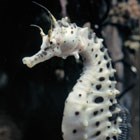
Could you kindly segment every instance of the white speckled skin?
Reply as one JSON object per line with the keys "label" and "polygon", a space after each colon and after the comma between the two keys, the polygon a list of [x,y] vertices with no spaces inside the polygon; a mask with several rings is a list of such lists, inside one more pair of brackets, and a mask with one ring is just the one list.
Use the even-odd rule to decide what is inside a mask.
{"label": "white speckled skin", "polygon": [[118,115],[120,109],[118,106],[116,98],[117,94],[119,94],[119,91],[115,89],[116,82],[114,79],[114,75],[115,71],[112,67],[110,57],[108,56],[107,49],[103,46],[102,42],[103,40],[96,37],[96,35],[88,30],[88,28],[82,28],[78,27],[74,24],[68,23],[67,18],[63,18],[56,22],[51,34],[43,36],[43,42],[40,51],[36,54],[31,57],[25,57],[22,62],[28,66],[28,67],[32,67],[37,64],[44,61],[49,59],[54,56],[65,58],[68,56],[73,55],[78,59],[80,54],[82,56],[84,63],[83,73],[82,73],[80,78],[77,82],[72,91],[67,98],[65,103],[64,114],[62,124],[63,139],[66,140],[117,140],[120,133],[119,125],[122,120]]}

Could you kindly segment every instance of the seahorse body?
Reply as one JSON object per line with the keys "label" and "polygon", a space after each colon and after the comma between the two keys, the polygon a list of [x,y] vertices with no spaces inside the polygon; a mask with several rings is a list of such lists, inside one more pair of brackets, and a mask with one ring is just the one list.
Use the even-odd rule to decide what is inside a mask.
{"label": "seahorse body", "polygon": [[84,60],[84,68],[83,73],[77,83],[74,87],[72,92],[69,95],[66,101],[62,126],[62,130],[64,134],[64,139],[69,140],[84,140],[82,139],[92,140],[96,139],[97,140],[116,139],[121,132],[119,128],[119,122],[121,122],[121,118],[116,116],[120,110],[117,106],[116,96],[119,92],[115,88],[116,81],[114,79],[114,74],[115,70],[111,67],[111,59],[110,59],[106,49],[102,46],[102,39],[96,38],[95,33],[91,34],[92,37],[90,37],[90,33],[85,31],[84,35],[79,33],[79,35],[83,41],[85,48],[80,53]]}
{"label": "seahorse body", "polygon": [[120,92],[114,88],[116,83],[114,76],[115,70],[112,68],[111,61],[106,48],[102,44],[103,40],[96,37],[95,33],[88,30],[88,28],[80,28],[74,24],[68,23],[67,18],[63,18],[60,20],[56,21],[55,25],[50,34],[43,36],[43,42],[41,46],[41,50],[36,54],[31,57],[26,57],[23,59],[23,63],[30,67],[32,67],[37,64],[44,61],[49,59],[54,56],[65,58],[73,54],[77,58],[79,58],[79,53],[82,57],[84,62],[83,74],[82,72],[80,79],[77,82],[72,91],[67,98],[65,104],[64,114],[62,124],[63,139],[66,140],[117,140],[120,133],[122,132],[119,128],[120,123],[122,120],[118,115],[121,109],[119,107],[116,98],[117,94]]}

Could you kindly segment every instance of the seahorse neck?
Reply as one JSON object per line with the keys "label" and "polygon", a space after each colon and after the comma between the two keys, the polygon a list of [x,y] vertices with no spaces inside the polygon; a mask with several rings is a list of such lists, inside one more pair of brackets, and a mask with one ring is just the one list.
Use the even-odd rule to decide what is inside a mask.
{"label": "seahorse neck", "polygon": [[95,67],[99,67],[100,65],[103,61],[105,62],[109,61],[108,62],[111,60],[109,56],[106,48],[104,47],[102,41],[103,43],[103,39],[97,38],[96,36],[96,39],[89,40],[89,39],[86,40],[87,44],[85,44],[86,48],[85,46],[86,49],[80,53],[83,59],[84,63],[84,67],[88,67],[86,66],[93,67],[91,66]]}
{"label": "seahorse neck", "polygon": [[[86,90],[87,89],[86,93],[90,91],[91,87],[92,84],[92,86],[94,85],[96,87],[91,89],[99,92],[104,91],[111,90],[115,89],[116,82],[114,78],[114,74],[115,70],[112,67],[111,60],[108,54],[107,50],[103,45],[103,40],[96,37],[96,39],[92,40],[87,39],[86,41],[87,43],[85,47],[86,49],[80,53],[83,59],[84,65],[83,69],[83,73],[81,75],[80,79],[78,79],[79,82],[74,86],[73,90],[79,89],[79,86],[84,89]],[[86,86],[87,88],[84,87]],[[80,81],[80,85],[79,83]]]}

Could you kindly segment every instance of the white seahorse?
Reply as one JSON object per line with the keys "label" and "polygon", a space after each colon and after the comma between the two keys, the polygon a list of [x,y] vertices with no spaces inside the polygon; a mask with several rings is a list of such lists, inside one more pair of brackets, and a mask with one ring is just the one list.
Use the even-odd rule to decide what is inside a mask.
{"label": "white seahorse", "polygon": [[60,20],[55,20],[52,14],[48,10],[52,23],[51,28],[47,36],[40,27],[37,26],[40,30],[42,37],[43,42],[41,48],[39,52],[32,56],[23,58],[23,63],[30,67],[30,68],[41,62],[42,62],[51,58],[54,56],[65,58],[71,55],[74,55],[76,59],[79,59],[79,53],[82,57],[84,62],[83,72],[73,89],[69,94],[65,102],[64,114],[62,124],[63,139],[66,140],[117,140],[121,131],[119,127],[120,123],[122,120],[119,116],[120,109],[117,102],[116,97],[119,92],[115,87],[116,81],[114,80],[114,76],[115,70],[112,68],[111,61],[106,48],[102,45],[103,39],[99,38],[92,32],[87,28],[80,28],[75,24],[69,23],[67,18],[63,18]]}

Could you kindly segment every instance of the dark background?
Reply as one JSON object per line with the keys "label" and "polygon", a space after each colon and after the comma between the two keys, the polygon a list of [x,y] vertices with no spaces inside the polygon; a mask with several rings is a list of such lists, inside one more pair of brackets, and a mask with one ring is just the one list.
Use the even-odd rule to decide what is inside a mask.
{"label": "dark background", "polygon": [[[61,131],[61,124],[65,99],[75,83],[79,76],[82,70],[82,63],[77,63],[73,57],[70,57],[65,61],[59,58],[53,58],[46,62],[39,64],[31,69],[22,64],[22,58],[26,56],[30,56],[37,52],[41,44],[41,38],[38,29],[30,27],[30,24],[35,24],[40,25],[44,30],[46,34],[50,25],[43,15],[43,11],[29,0],[27,1],[21,0],[17,1],[3,0],[0,3],[0,49],[0,119],[3,121],[0,121],[0,128],[7,127],[7,131],[4,131],[5,135],[12,135],[11,139],[13,140],[17,139],[30,140],[34,139],[49,140],[62,140]],[[103,19],[105,15],[102,15],[102,11],[106,11],[106,3],[100,0],[91,1],[79,0],[69,0],[68,6],[67,8],[69,16],[72,22],[76,22],[78,25],[82,26],[85,22],[90,21],[92,24],[93,29],[95,24],[101,24]],[[61,12],[61,8],[59,0],[49,0],[43,1],[35,1],[40,3],[49,9],[58,20],[62,17]],[[56,74],[56,70],[60,70],[66,74],[63,78]],[[100,30],[97,30],[97,33],[100,37]]]}

